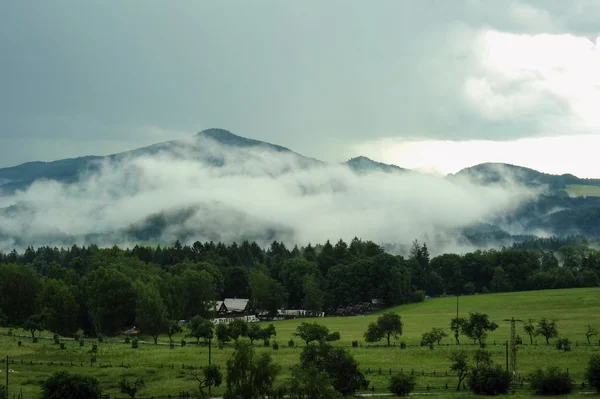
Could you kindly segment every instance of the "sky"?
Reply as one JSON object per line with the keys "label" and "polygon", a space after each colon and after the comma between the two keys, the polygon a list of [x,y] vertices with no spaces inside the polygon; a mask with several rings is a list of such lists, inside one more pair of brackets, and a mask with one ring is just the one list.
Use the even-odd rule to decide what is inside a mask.
{"label": "sky", "polygon": [[593,0],[491,0],[269,1],[86,1],[24,2],[8,0],[0,2],[0,168],[34,160],[51,160],[91,154],[100,155],[119,152],[162,141],[183,138],[208,127],[220,127],[240,135],[279,144],[306,155],[335,163],[360,154],[401,166],[442,174],[485,161],[514,163],[553,173],[572,173],[584,177],[600,177],[600,165],[593,160],[600,143],[600,2]]}

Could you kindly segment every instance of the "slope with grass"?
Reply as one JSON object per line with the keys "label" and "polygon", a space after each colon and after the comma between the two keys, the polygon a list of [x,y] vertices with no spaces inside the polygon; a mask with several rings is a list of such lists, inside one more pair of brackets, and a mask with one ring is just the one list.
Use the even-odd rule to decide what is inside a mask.
{"label": "slope with grass", "polygon": [[[5,328],[0,336],[0,355],[10,356],[10,368],[18,372],[11,374],[11,392],[22,390],[26,398],[35,396],[39,393],[38,383],[53,372],[64,368],[99,378],[103,389],[112,396],[123,397],[118,392],[117,382],[121,376],[142,377],[147,381],[147,387],[141,392],[141,396],[177,394],[181,391],[195,392],[198,384],[190,377],[188,367],[208,364],[208,348],[204,346],[177,346],[172,350],[166,345],[143,344],[136,350],[117,337],[111,342],[98,343],[87,339],[84,348],[72,341],[65,341],[66,349],[62,350],[49,339],[42,339],[34,345],[30,338],[8,337]],[[339,331],[342,339],[334,345],[346,346],[356,358],[377,392],[384,392],[389,378],[389,370],[415,372],[418,387],[449,387],[448,394],[452,393],[456,379],[449,372],[448,354],[457,349],[452,337],[444,338],[442,345],[432,350],[419,346],[421,334],[436,326],[447,330],[450,319],[456,315],[456,297],[429,299],[423,303],[400,306],[389,310],[400,314],[404,323],[404,335],[390,349],[381,345],[366,344],[362,336],[368,324],[376,319],[378,315],[313,319],[302,319],[274,322],[277,332],[276,340],[280,347],[277,351],[255,342],[256,350],[269,352],[282,367],[281,382],[289,376],[289,367],[297,363],[304,343],[292,335],[301,321],[316,321],[329,327],[330,331]],[[600,353],[599,337],[595,337],[593,345],[588,346],[585,337],[588,324],[600,328],[600,288],[592,288],[465,296],[458,298],[460,316],[468,316],[468,312],[486,313],[501,326],[490,335],[487,341],[494,360],[504,365],[505,343],[509,336],[509,323],[503,320],[513,317],[525,320],[545,317],[557,319],[560,336],[568,338],[573,342],[572,351],[564,352],[546,345],[542,337],[536,338],[537,345],[523,345],[519,348],[517,365],[519,374],[525,376],[536,368],[551,365],[567,368],[578,384],[582,383],[585,364],[592,353]],[[223,349],[212,348],[212,361],[225,370],[226,361],[231,355],[233,346],[228,345]],[[473,353],[477,349],[463,336],[461,348]],[[520,324],[517,333],[523,337],[524,343],[530,343]],[[90,354],[92,343],[98,344],[98,354]],[[359,340],[359,348],[351,348],[352,340]],[[407,344],[407,349],[400,349],[400,341]],[[213,393],[223,393],[223,387],[219,387]],[[181,334],[175,340],[178,344],[185,334]],[[91,356],[96,356],[96,363],[90,364]],[[294,347],[287,346],[290,339],[294,340]],[[166,343],[168,338],[162,337],[161,342]],[[22,331],[13,331],[19,334],[27,334]],[[23,345],[16,345],[20,339]],[[52,334],[44,333],[47,338]]]}

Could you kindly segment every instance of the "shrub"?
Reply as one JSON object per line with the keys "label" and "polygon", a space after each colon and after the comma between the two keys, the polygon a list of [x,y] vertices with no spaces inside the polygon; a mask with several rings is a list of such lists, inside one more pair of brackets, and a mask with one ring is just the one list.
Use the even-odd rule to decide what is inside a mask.
{"label": "shrub", "polygon": [[272,350],[278,350],[279,348],[279,346],[277,342],[273,342],[272,348],[274,349]]}
{"label": "shrub", "polygon": [[74,341],[78,341],[83,338],[84,334],[83,330],[79,329],[73,334]]}
{"label": "shrub", "polygon": [[84,340],[79,340],[79,346],[82,347],[84,346]]}
{"label": "shrub", "polygon": [[293,340],[291,338],[288,342],[288,347],[293,347],[295,344]]}
{"label": "shrub", "polygon": [[415,386],[415,377],[411,375],[408,375],[402,372],[401,372],[391,377],[389,388],[390,392],[398,396],[407,396],[414,390]]}
{"label": "shrub", "polygon": [[571,344],[568,338],[562,338],[558,340],[556,344],[556,348],[559,350],[570,351],[570,346]]}
{"label": "shrub", "polygon": [[338,332],[335,332],[328,334],[326,338],[326,341],[336,341],[340,340],[340,333]]}
{"label": "shrub", "polygon": [[400,344],[400,348],[402,349],[406,349],[407,346],[405,342],[401,342]]}
{"label": "shrub", "polygon": [[181,342],[181,346],[184,347],[186,346],[186,341],[182,339]]}
{"label": "shrub", "polygon": [[32,343],[38,343],[38,337],[33,337],[32,339]]}
{"label": "shrub", "polygon": [[65,350],[66,348],[65,344],[64,343],[60,343],[60,348],[61,350]]}
{"label": "shrub", "polygon": [[97,352],[97,348],[98,348],[97,344],[93,344],[91,351],[95,353]]}
{"label": "shrub", "polygon": [[22,346],[22,342],[20,339],[18,342],[18,346]]}
{"label": "shrub", "polygon": [[594,354],[590,359],[588,365],[586,369],[586,378],[591,387],[595,387],[596,391],[600,393],[600,354]]}
{"label": "shrub", "polygon": [[92,377],[74,374],[71,374],[65,371],[55,373],[41,383],[42,393],[40,398],[53,398],[74,399],[78,398],[95,399],[100,397],[100,391],[98,379]]}
{"label": "shrub", "polygon": [[470,388],[475,394],[484,395],[498,395],[507,393],[510,386],[510,374],[499,365],[488,365],[483,367],[473,369],[469,381]]}
{"label": "shrub", "polygon": [[170,350],[171,349],[174,349],[175,347],[175,345],[172,341],[169,345]]}
{"label": "shrub", "polygon": [[358,346],[358,341],[354,340],[356,341],[352,341],[352,346],[353,348],[357,348]]}
{"label": "shrub", "polygon": [[414,292],[412,296],[412,301],[415,302],[424,302],[425,300],[425,292],[422,290],[418,290]]}
{"label": "shrub", "polygon": [[541,369],[539,369],[531,375],[531,386],[537,394],[544,395],[556,395],[567,394],[571,392],[574,386],[573,380],[569,376],[567,372],[563,372],[557,367],[549,367],[545,372]]}

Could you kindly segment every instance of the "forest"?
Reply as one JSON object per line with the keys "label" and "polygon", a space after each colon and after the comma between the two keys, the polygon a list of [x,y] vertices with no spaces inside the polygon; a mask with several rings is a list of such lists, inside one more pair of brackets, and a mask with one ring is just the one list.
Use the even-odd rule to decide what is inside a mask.
{"label": "forest", "polygon": [[548,239],[537,246],[559,248],[555,250],[527,249],[512,247],[430,257],[426,243],[414,242],[407,257],[391,254],[375,243],[354,238],[349,244],[343,241],[289,248],[280,242],[273,242],[267,250],[251,242],[227,244],[209,242],[183,246],[179,241],[170,247],[136,246],[130,249],[73,246],[69,248],[29,247],[23,252],[0,253],[0,324],[7,326],[22,326],[43,320],[43,327],[67,337],[81,329],[88,335],[115,335],[136,324],[136,313],[147,311],[158,312],[163,320],[188,320],[197,315],[211,318],[211,302],[225,298],[250,298],[255,308],[273,313],[282,308],[318,311],[379,298],[387,306],[422,301],[428,296],[464,295],[531,290],[598,286],[600,274],[600,251],[584,246],[568,246],[569,239]]}

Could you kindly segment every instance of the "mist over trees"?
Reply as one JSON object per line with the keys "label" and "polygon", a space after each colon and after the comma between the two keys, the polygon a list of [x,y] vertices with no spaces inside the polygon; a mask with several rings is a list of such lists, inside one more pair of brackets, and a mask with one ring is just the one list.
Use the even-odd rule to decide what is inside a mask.
{"label": "mist over trees", "polygon": [[[183,245],[178,242],[170,247],[136,246],[125,250],[116,246],[102,249],[96,246],[63,248],[40,247],[0,254],[0,321],[3,325],[27,327],[33,334],[43,327],[65,336],[72,335],[80,328],[90,334],[114,335],[133,325],[138,325],[154,337],[171,335],[175,320],[212,317],[212,302],[226,297],[249,298],[254,307],[273,314],[282,307],[320,311],[334,310],[341,306],[379,299],[387,306],[423,300],[424,296],[457,295],[493,292],[597,286],[600,272],[600,251],[585,247],[562,247],[555,252],[512,248],[497,250],[480,250],[464,254],[444,254],[430,258],[427,244],[413,241],[410,258],[388,254],[381,245],[355,238],[349,244],[343,241],[289,248],[280,242],[273,242],[266,250],[253,242],[226,244],[212,242]],[[469,328],[469,320],[460,320],[449,326],[457,342],[461,334],[480,341],[485,338],[477,328]],[[207,335],[199,332],[196,339]]]}

